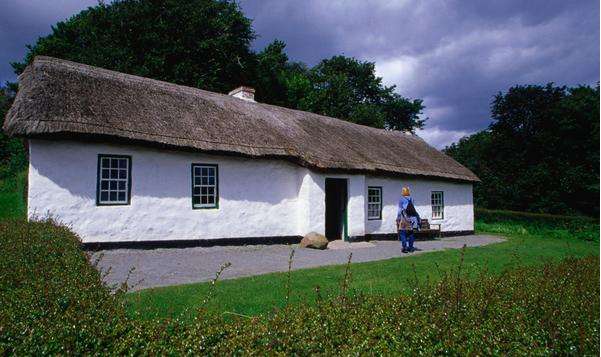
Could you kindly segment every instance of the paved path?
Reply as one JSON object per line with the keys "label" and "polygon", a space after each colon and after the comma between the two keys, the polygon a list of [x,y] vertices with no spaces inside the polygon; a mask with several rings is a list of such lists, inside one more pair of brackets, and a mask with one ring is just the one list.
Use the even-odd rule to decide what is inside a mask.
{"label": "paved path", "polygon": [[469,247],[480,246],[505,241],[501,237],[486,235],[471,235],[416,242],[417,252],[401,255],[399,242],[393,241],[372,241],[371,244],[359,243],[350,248],[333,250],[316,250],[298,247],[298,245],[266,245],[203,247],[176,249],[157,249],[151,250],[119,249],[93,253],[93,260],[102,254],[98,267],[105,272],[110,267],[110,273],[104,278],[108,284],[119,284],[125,280],[131,268],[135,268],[130,277],[129,282],[133,290],[137,290],[152,287],[207,281],[211,280],[222,264],[230,262],[231,266],[223,272],[221,279],[255,275],[273,272],[287,271],[291,248],[296,248],[293,264],[293,270],[327,265],[344,264],[348,261],[349,252],[353,253],[352,262],[365,262],[420,254],[431,251],[462,248],[464,244]]}

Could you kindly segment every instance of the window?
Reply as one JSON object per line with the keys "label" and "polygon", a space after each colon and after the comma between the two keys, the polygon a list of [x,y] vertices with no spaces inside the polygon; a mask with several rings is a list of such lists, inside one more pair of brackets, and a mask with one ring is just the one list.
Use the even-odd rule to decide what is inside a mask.
{"label": "window", "polygon": [[368,187],[368,201],[367,205],[368,211],[368,220],[382,220],[382,187]]}
{"label": "window", "polygon": [[101,154],[98,156],[97,199],[97,205],[130,205],[131,181],[131,156],[105,155]]}
{"label": "window", "polygon": [[203,164],[192,164],[192,204],[193,208],[218,208],[218,169],[217,165]]}
{"label": "window", "polygon": [[443,219],[444,217],[444,196],[442,191],[432,191],[431,194],[432,217],[432,219]]}

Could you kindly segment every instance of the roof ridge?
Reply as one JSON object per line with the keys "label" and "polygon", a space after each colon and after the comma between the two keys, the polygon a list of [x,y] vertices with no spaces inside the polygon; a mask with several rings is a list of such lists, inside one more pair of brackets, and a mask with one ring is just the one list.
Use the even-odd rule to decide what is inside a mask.
{"label": "roof ridge", "polygon": [[[227,94],[211,91],[204,89],[166,81],[113,70],[100,67],[49,56],[39,55],[34,57],[32,64],[37,62],[56,63],[69,66],[70,68],[78,70],[84,68],[96,72],[102,72],[107,75],[116,77],[114,79],[122,79],[125,77],[145,83],[153,83],[175,89],[189,90],[195,92],[218,96],[223,99],[239,101],[240,99]],[[377,128],[351,122],[346,120],[325,115],[308,111],[280,106],[272,104],[259,102],[252,102],[244,101],[244,103],[251,105],[256,105],[286,110],[294,112],[310,114],[319,117],[340,122],[344,125],[356,126],[368,130],[379,131],[388,134],[399,134],[406,135],[406,132],[397,130],[390,130],[383,128]],[[412,133],[411,136],[418,136]]]}

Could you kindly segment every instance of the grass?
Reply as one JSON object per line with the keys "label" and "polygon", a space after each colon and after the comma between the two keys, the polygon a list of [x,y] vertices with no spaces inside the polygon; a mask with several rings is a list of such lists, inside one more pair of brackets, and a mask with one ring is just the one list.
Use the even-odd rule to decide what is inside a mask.
{"label": "grass", "polygon": [[26,204],[24,199],[25,195],[24,191],[26,186],[27,171],[23,171],[18,173],[14,176],[10,176],[4,179],[0,180],[0,220],[15,218],[22,218],[26,216]]}
{"label": "grass", "polygon": [[[563,259],[569,256],[580,257],[599,254],[599,224],[593,221],[573,234],[571,230],[558,227],[547,228],[541,225],[507,221],[496,222],[477,220],[476,232],[502,235],[508,239],[504,242],[481,247],[433,252],[415,256],[372,262],[351,264],[350,271],[352,276],[350,288],[360,293],[392,296],[409,292],[415,281],[439,280],[443,274],[457,267],[463,254],[464,261],[462,269],[470,277],[486,270],[497,275],[509,268],[520,266],[536,266],[550,261]],[[287,291],[291,292],[289,298],[291,304],[314,304],[319,295],[336,295],[345,274],[345,266],[339,265],[292,271],[289,279],[287,273],[275,273],[237,279],[218,281],[213,287],[211,283],[199,283],[142,290],[127,295],[129,314],[141,319],[160,318],[192,318],[195,310],[202,306],[213,312],[229,315],[257,315],[266,313],[285,306]],[[214,297],[207,302],[203,302],[210,293]]]}
{"label": "grass", "polygon": [[0,355],[138,355],[142,353],[152,355],[483,355],[599,355],[599,256],[578,259],[568,258],[560,262],[551,261],[536,267],[522,266],[494,274],[484,272],[468,278],[463,260],[436,282],[411,283],[412,291],[408,294],[361,294],[347,288],[351,264],[345,265],[343,283],[332,297],[319,299],[318,304],[295,304],[255,318],[216,314],[200,308],[193,319],[136,319],[126,314],[122,289],[113,293],[101,280],[101,275],[90,263],[87,256],[80,248],[79,238],[67,228],[51,220],[33,222],[20,219],[0,221],[0,307]]}

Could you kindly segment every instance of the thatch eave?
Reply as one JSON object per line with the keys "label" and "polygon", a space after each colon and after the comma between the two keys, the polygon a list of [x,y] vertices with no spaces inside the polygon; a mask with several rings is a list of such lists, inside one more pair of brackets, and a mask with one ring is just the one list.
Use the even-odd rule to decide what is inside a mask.
{"label": "thatch eave", "polygon": [[367,127],[311,113],[259,103],[251,103],[225,95],[121,73],[48,57],[36,57],[20,77],[20,90],[5,120],[4,129],[8,135],[52,139],[93,140],[150,146],[171,149],[256,158],[283,159],[318,171],[359,173],[383,176],[415,176],[457,181],[475,182],[480,181],[472,172],[441,152],[431,147],[417,136]]}

